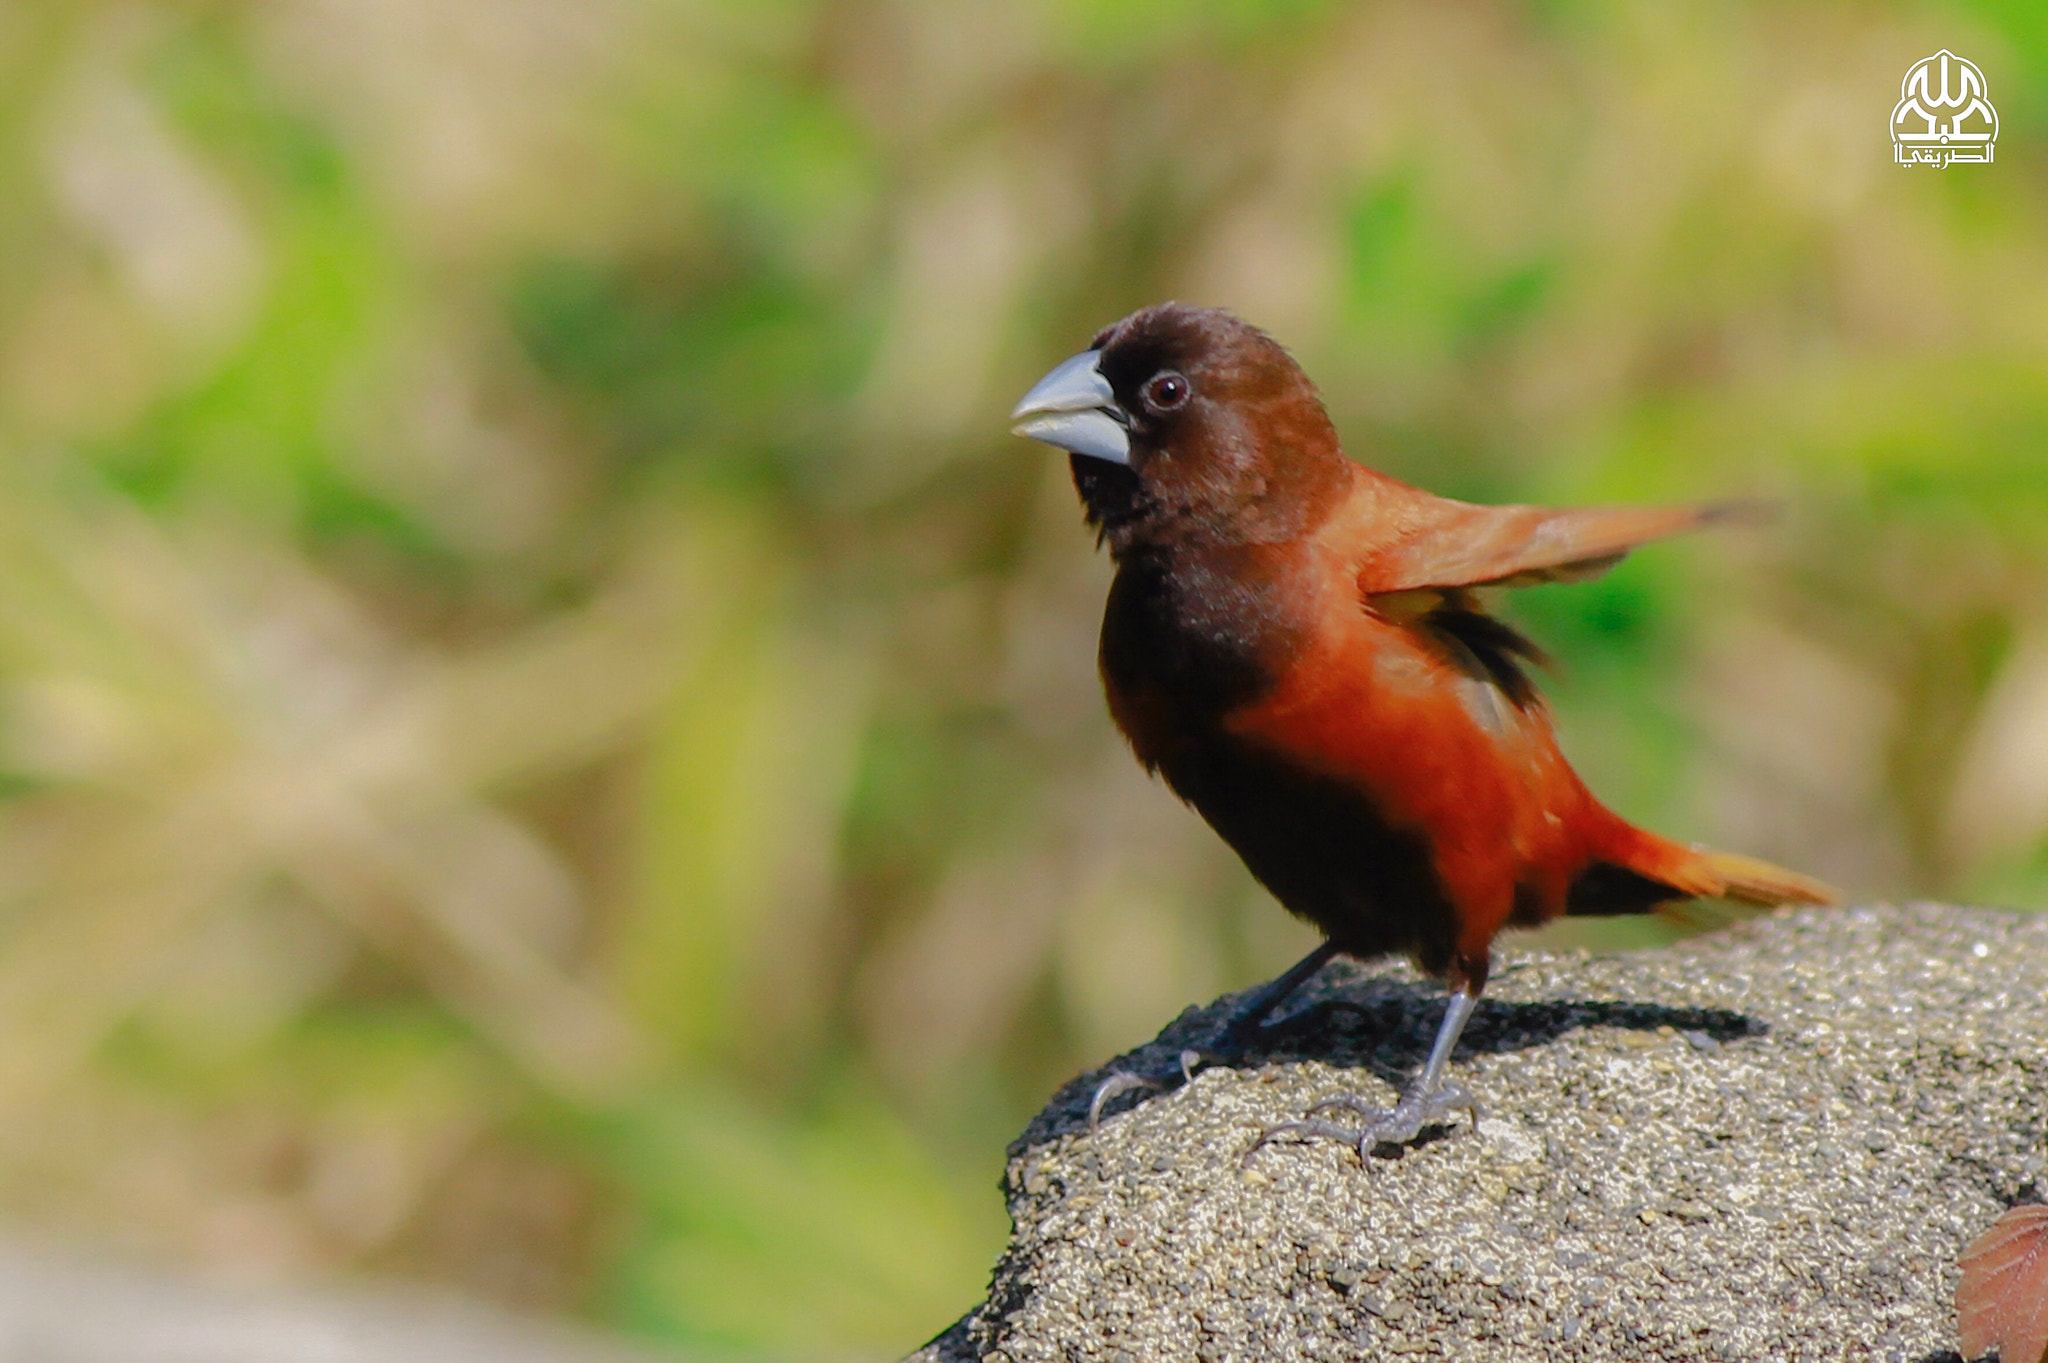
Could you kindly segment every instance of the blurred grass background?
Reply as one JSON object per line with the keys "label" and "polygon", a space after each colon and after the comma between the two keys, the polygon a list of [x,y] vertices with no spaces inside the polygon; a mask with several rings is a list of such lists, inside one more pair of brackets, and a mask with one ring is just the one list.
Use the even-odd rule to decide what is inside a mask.
{"label": "blurred grass background", "polygon": [[[400,1274],[733,1357],[892,1357],[977,1300],[1002,1234],[998,1152],[1053,1085],[1307,945],[1191,814],[1142,777],[1110,731],[1092,669],[1106,562],[1089,547],[1060,458],[1004,434],[1016,394],[1106,321],[1163,296],[1232,306],[1277,333],[1319,379],[1354,456],[1456,496],[1567,501],[1765,493],[1785,507],[1776,524],[1644,554],[1597,584],[1525,594],[1510,607],[1565,663],[1553,686],[1568,748],[1596,788],[1637,819],[1828,874],[1859,893],[2048,901],[2048,12],[2035,4],[1398,3],[904,0],[57,0],[0,7],[0,1224],[263,1280]],[[1894,166],[1886,122],[1908,64],[1946,45],[1983,67],[2003,123],[1994,166]]]}

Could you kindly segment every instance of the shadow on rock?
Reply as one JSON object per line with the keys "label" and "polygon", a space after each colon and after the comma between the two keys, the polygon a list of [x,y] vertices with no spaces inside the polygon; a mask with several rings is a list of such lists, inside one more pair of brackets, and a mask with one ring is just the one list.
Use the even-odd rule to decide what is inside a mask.
{"label": "shadow on rock", "polygon": [[[1267,1064],[1314,1060],[1337,1067],[1368,1070],[1398,1090],[1423,1063],[1443,1014],[1445,991],[1432,983],[1358,973],[1334,965],[1302,990],[1297,1002],[1277,1018],[1254,1043],[1220,1065],[1252,1072]],[[1669,1027],[1703,1049],[1767,1033],[1767,1025],[1755,1017],[1725,1009],[1675,1007],[1622,1000],[1500,1001],[1482,998],[1461,1040],[1457,1054],[1504,1053],[1540,1046],[1577,1029],[1609,1027],[1652,1032]],[[1229,995],[1205,1007],[1187,1009],[1153,1041],[1067,1083],[1009,1148],[1011,1156],[1087,1127],[1088,1105],[1099,1084],[1113,1071],[1171,1077],[1164,1086],[1121,1094],[1106,1107],[1104,1119],[1126,1113],[1179,1088],[1177,1058],[1185,1049],[1200,1048],[1241,996]]]}

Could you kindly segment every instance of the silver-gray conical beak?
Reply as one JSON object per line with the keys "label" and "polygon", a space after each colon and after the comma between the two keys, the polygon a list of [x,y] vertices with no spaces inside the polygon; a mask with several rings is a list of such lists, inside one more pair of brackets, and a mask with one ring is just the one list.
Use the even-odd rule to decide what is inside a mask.
{"label": "silver-gray conical beak", "polygon": [[1025,394],[1011,414],[1013,433],[1090,457],[1128,466],[1130,449],[1125,417],[1110,386],[1099,370],[1100,352],[1091,350],[1075,355],[1050,371]]}

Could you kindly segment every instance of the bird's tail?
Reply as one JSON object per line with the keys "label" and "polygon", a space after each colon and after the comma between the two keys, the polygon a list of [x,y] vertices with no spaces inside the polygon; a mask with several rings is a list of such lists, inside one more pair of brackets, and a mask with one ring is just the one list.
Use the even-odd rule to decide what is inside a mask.
{"label": "bird's tail", "polygon": [[1827,883],[1756,858],[1695,845],[1686,846],[1634,827],[1616,817],[1608,851],[1574,882],[1567,899],[1567,914],[1607,914],[1649,911],[1685,899],[1725,899],[1762,907],[1785,905],[1831,905],[1840,902],[1840,893]]}
{"label": "bird's tail", "polygon": [[1687,849],[1714,888],[1694,891],[1699,897],[1720,897],[1758,906],[1801,905],[1831,905],[1840,902],[1840,893],[1833,887],[1816,879],[1756,858],[1702,847]]}

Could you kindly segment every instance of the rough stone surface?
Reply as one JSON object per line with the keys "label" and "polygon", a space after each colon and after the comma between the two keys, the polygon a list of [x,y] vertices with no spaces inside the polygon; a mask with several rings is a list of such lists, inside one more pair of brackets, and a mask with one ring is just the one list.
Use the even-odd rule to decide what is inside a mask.
{"label": "rough stone surface", "polygon": [[[1240,1165],[1259,1132],[1347,1089],[1384,1104],[1419,1062],[1440,1016],[1439,990],[1410,971],[1328,967],[1296,1005],[1284,1043],[1115,1113],[1091,1136],[1084,1106],[1102,1072],[1082,1076],[1060,1092],[1011,1149],[1004,1186],[1015,1228],[985,1304],[913,1357],[918,1363],[1328,1359],[1935,1360],[1955,1346],[1954,1290],[1960,1250],[2015,1199],[2042,1195],[2048,1136],[2048,917],[1914,905],[1779,914],[1668,948],[1611,957],[1505,953],[1453,1066],[1489,1111],[1476,1132],[1461,1117],[1432,1140],[1364,1160],[1336,1141],[1271,1144]],[[1200,1036],[1227,1001],[1185,1015],[1122,1064],[1155,1067]]]}

